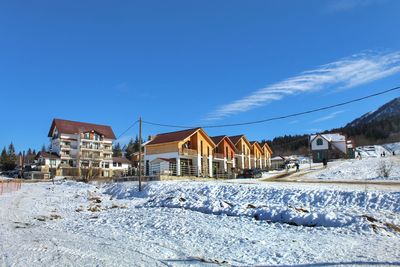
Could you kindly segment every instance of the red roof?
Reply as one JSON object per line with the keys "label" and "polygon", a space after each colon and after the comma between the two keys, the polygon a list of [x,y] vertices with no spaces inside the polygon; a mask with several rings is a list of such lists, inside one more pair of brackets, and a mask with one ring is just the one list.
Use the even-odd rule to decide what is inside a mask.
{"label": "red roof", "polygon": [[236,151],[236,149],[235,145],[228,136],[224,135],[220,135],[222,136],[217,136],[211,137],[212,141],[216,144],[217,147],[220,143],[220,142],[224,140],[225,139],[226,139],[233,149],[234,150]]}
{"label": "red roof", "polygon": [[113,162],[122,163],[128,164],[132,164],[132,162],[127,159],[123,157],[114,157],[112,158]]}
{"label": "red roof", "polygon": [[57,159],[61,158],[55,153],[52,153],[41,151],[39,152],[38,152],[35,158],[36,159],[38,159],[40,157],[51,159]]}
{"label": "red roof", "polygon": [[54,119],[51,126],[50,130],[47,137],[51,137],[55,126],[57,129],[59,133],[70,134],[75,134],[87,132],[92,131],[94,131],[102,135],[106,138],[112,139],[116,139],[116,138],[112,129],[110,126],[95,124],[80,122],[66,120],[60,119]]}
{"label": "red roof", "polygon": [[200,129],[201,128],[194,128],[192,129],[184,130],[180,131],[165,133],[156,135],[153,140],[152,140],[146,145],[151,145],[164,143],[175,142],[183,140],[190,136]]}
{"label": "red roof", "polygon": [[227,136],[223,135],[220,135],[222,136],[218,136],[210,137],[215,144],[217,145]]}
{"label": "red roof", "polygon": [[236,145],[239,141],[244,135],[238,135],[234,136],[230,136],[229,139]]}

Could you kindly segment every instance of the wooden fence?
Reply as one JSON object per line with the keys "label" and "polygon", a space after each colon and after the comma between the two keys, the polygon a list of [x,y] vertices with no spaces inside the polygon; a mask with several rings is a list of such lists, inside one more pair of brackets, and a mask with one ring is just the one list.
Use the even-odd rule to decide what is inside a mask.
{"label": "wooden fence", "polygon": [[0,180],[0,195],[11,192],[20,190],[22,185],[21,179],[9,179],[7,180]]}

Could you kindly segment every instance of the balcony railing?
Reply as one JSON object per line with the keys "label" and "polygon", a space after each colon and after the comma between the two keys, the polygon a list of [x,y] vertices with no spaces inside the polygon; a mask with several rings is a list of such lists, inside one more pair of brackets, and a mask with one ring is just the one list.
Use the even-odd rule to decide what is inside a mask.
{"label": "balcony railing", "polygon": [[185,156],[197,156],[198,154],[197,150],[186,148],[182,148],[179,150],[179,154]]}
{"label": "balcony railing", "polygon": [[220,159],[224,159],[225,157],[226,156],[222,153],[214,153],[214,158]]}

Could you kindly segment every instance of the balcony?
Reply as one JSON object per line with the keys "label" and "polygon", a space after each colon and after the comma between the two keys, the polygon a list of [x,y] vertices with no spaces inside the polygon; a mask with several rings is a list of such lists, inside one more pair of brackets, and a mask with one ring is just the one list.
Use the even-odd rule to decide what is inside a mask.
{"label": "balcony", "polygon": [[83,160],[101,160],[104,158],[99,154],[85,154],[85,153],[81,155],[80,159]]}
{"label": "balcony", "polygon": [[181,148],[179,151],[179,155],[186,156],[198,156],[198,154],[197,150],[186,148]]}
{"label": "balcony", "polygon": [[224,159],[225,157],[226,156],[222,153],[214,153],[214,158],[217,159]]}

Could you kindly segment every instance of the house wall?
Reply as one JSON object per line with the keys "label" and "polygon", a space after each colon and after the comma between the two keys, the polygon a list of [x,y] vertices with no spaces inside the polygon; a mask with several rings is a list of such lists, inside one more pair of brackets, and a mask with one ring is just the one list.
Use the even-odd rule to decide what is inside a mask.
{"label": "house wall", "polygon": [[[311,149],[314,150],[327,150],[329,148],[329,144],[327,140],[321,137],[317,136],[316,139],[315,137],[311,144]],[[323,144],[321,145],[317,145],[317,141],[320,137],[323,141]]]}
{"label": "house wall", "polygon": [[267,165],[262,167],[271,167],[271,156],[272,156],[268,149],[264,146],[263,148],[264,156],[263,154],[263,159],[265,163],[263,163]]}
{"label": "house wall", "polygon": [[[251,154],[251,147],[241,138],[237,144],[236,143],[237,157],[236,155],[237,163],[238,163],[236,167],[240,169],[242,168],[242,163],[244,160],[244,169],[247,169],[251,168],[250,164],[250,160],[249,158]],[[243,153],[243,158],[242,156]]]}
{"label": "house wall", "polygon": [[264,158],[263,157],[263,151],[256,145],[255,144],[252,148],[252,155],[253,159],[252,160],[251,167],[256,168],[261,168],[260,163],[260,159]]}
{"label": "house wall", "polygon": [[[178,153],[179,149],[180,145],[181,146],[179,142],[173,142],[171,143],[167,143],[151,145],[147,145],[146,148],[146,155],[151,156],[149,155],[154,155],[170,153]],[[160,157],[162,156],[158,156],[156,157]]]}
{"label": "house wall", "polygon": [[[231,159],[234,158],[235,156],[235,149],[233,148],[232,147],[226,139],[225,139],[219,143],[218,148],[218,152],[216,153],[224,154],[224,155],[227,159]],[[228,151],[228,156],[226,153],[226,148]],[[233,157],[232,156],[233,154]]]}

